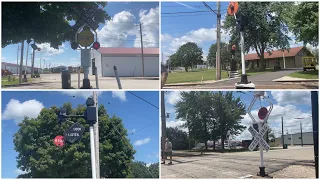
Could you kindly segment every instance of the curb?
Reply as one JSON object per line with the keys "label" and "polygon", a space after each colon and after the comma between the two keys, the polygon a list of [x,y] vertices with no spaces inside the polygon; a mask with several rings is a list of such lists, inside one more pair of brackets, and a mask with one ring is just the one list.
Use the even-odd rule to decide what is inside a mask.
{"label": "curb", "polygon": [[205,84],[208,84],[226,81],[237,79],[241,78],[239,77],[235,77],[237,78],[231,78],[219,80],[215,81],[216,80],[208,81],[199,82],[191,83],[181,83],[165,84],[166,87],[175,86],[193,86]]}
{"label": "curb", "polygon": [[272,82],[319,82],[319,79],[297,79],[295,80],[272,80]]}

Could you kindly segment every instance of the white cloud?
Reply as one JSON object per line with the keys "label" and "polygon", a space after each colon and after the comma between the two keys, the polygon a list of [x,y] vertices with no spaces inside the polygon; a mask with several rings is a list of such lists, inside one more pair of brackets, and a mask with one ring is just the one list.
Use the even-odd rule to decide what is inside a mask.
{"label": "white cloud", "polygon": [[311,95],[309,91],[271,91],[271,94],[273,98],[274,99],[280,104],[296,104],[294,103],[301,104],[311,104]]}
{"label": "white cloud", "polygon": [[1,60],[3,62],[7,60],[5,57],[2,57]]}
{"label": "white cloud", "polygon": [[[140,17],[140,21],[142,24],[142,31],[143,43],[144,47],[159,47],[159,7],[155,8],[151,8],[149,11],[145,10],[140,11],[139,16]],[[134,45],[136,47],[141,47],[140,33],[136,37],[136,39]]]}
{"label": "white cloud", "polygon": [[23,171],[19,169],[17,169],[13,172],[18,175],[29,173],[27,171]]}
{"label": "white cloud", "polygon": [[185,124],[186,122],[187,121],[183,121],[179,119],[178,120],[172,121],[167,121],[166,123],[166,127],[174,127],[172,128],[177,127],[181,130],[187,132],[187,128],[182,128],[181,126]]}
{"label": "white cloud", "polygon": [[135,146],[139,146],[149,143],[151,139],[149,137],[147,138],[135,141],[134,144]]}
{"label": "white cloud", "polygon": [[19,123],[25,118],[23,117],[36,118],[40,112],[44,107],[44,105],[40,102],[36,100],[35,99],[26,101],[21,103],[20,101],[15,99],[11,99],[8,104],[7,104],[3,114],[2,115],[2,119],[5,120],[9,120],[14,119],[16,123]]}
{"label": "white cloud", "polygon": [[[127,11],[122,11],[122,12],[115,14],[111,21],[108,21],[102,29],[98,31],[99,40],[104,43],[100,44],[105,47],[125,47],[132,42],[128,38],[131,36],[135,36],[134,47],[141,47],[140,33],[139,24],[135,24],[137,18],[131,12]],[[139,14],[139,20],[142,24],[142,28],[143,38],[144,47],[159,47],[159,7],[155,8],[151,8],[148,12],[148,10],[141,10]]]}
{"label": "white cloud", "polygon": [[[308,132],[312,131],[312,129],[311,112],[306,112],[299,109],[294,105],[293,104],[289,104],[283,105],[277,104],[273,106],[273,109],[268,120],[268,124],[272,131],[275,133],[276,137],[279,137],[281,133],[281,119],[283,116],[284,126],[284,131],[286,135],[287,130],[291,133],[299,133],[300,131],[300,123],[301,121],[302,125],[303,132]],[[245,114],[243,120],[242,118],[241,124],[247,127],[247,128],[252,125],[252,121],[248,114]],[[242,134],[236,137],[236,139],[250,139],[253,137],[252,136],[247,129],[245,130],[244,130]],[[251,112],[251,113],[254,117],[254,118],[258,120],[258,110],[256,109]],[[303,118],[302,120],[295,118]]]}
{"label": "white cloud", "polygon": [[[188,42],[193,42],[197,43],[199,47],[203,46],[203,43],[208,42],[216,41],[217,37],[217,30],[216,26],[211,28],[202,28],[190,31],[184,35],[179,37],[171,37],[171,35],[165,34],[161,35],[163,36],[161,40],[164,41],[168,41],[169,43],[169,50],[171,54],[177,51],[180,46]],[[221,28],[221,42],[225,42],[229,41],[230,37],[229,33]],[[224,19],[222,19],[222,25],[224,21]]]}
{"label": "white cloud", "polygon": [[105,25],[101,30],[97,31],[100,43],[101,41],[102,43],[100,44],[104,47],[119,47],[126,46],[128,36],[134,35],[139,33],[138,25],[134,24],[136,18],[131,12],[127,11],[122,11],[122,12],[115,14],[111,21],[108,21]]}
{"label": "white cloud", "polygon": [[173,91],[171,92],[167,95],[166,102],[172,105],[174,105],[179,101],[181,100],[181,95],[180,93],[182,92],[178,91]]}
{"label": "white cloud", "polygon": [[[161,41],[165,42],[166,41],[170,41],[173,37],[171,35],[167,34],[162,34],[161,37]],[[162,47],[163,49],[163,46]]]}
{"label": "white cloud", "polygon": [[122,102],[127,101],[126,96],[126,92],[124,91],[112,91],[112,97],[115,98],[119,98]]}
{"label": "white cloud", "polygon": [[38,48],[40,48],[42,49],[38,52],[45,56],[49,56],[58,55],[63,53],[65,48],[65,45],[63,44],[58,48],[60,49],[55,49],[51,47],[50,48],[50,43],[44,43],[40,44],[37,44]]}
{"label": "white cloud", "polygon": [[[92,97],[93,95],[93,91],[61,91],[61,93],[66,95],[71,96],[75,98],[80,98],[78,97],[85,99],[85,101],[88,97]],[[101,96],[102,92],[100,91],[99,91],[96,92],[98,96],[98,98],[100,94]]]}
{"label": "white cloud", "polygon": [[146,166],[148,167],[153,163],[147,163]]}

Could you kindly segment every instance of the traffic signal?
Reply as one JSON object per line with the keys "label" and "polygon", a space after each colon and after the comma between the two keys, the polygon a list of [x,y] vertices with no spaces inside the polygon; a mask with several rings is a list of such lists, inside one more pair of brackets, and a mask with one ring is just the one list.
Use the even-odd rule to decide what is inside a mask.
{"label": "traffic signal", "polygon": [[240,16],[237,16],[236,20],[237,24],[236,26],[237,32],[239,32],[244,31],[244,27],[248,25],[248,21],[246,16],[242,15],[238,15]]}
{"label": "traffic signal", "polygon": [[87,108],[86,108],[84,116],[87,123],[91,126],[95,124],[97,120],[96,113],[96,107],[94,106],[87,106]]}
{"label": "traffic signal", "polygon": [[38,45],[32,44],[31,44],[31,46],[34,50],[41,49],[36,46]]}
{"label": "traffic signal", "polygon": [[61,109],[57,111],[58,113],[58,123],[60,124],[66,120],[66,109],[64,108],[59,108]]}
{"label": "traffic signal", "polygon": [[232,55],[235,55],[236,50],[236,46],[234,45],[232,45],[231,50]]}

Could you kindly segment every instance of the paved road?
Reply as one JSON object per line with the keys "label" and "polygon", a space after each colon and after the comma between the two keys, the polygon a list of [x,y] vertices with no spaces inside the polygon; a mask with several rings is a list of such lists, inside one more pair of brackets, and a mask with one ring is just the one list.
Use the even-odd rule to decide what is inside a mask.
{"label": "paved road", "polygon": [[[314,83],[292,83],[274,82],[271,80],[277,79],[290,74],[294,72],[301,71],[301,69],[297,69],[293,70],[285,70],[273,72],[269,72],[258,74],[252,76],[248,76],[248,80],[255,84],[257,90],[258,89],[318,89],[318,82]],[[235,87],[235,83],[239,82],[241,78],[237,78],[235,79],[205,84],[193,86],[169,86],[165,88],[167,89],[171,89],[169,88],[178,89],[194,88],[201,89],[234,89]]]}
{"label": "paved road", "polygon": [[[258,151],[254,152],[226,153],[210,153],[206,155],[202,156],[184,157],[173,157],[173,165],[161,165],[161,177],[164,178],[238,178],[243,177],[249,175],[256,175],[259,170],[260,159],[260,155]],[[266,172],[270,174],[271,173],[278,171],[287,167],[294,164],[309,164],[313,162],[313,146],[309,146],[307,147],[289,147],[289,149],[283,150],[272,150],[264,154]]]}
{"label": "paved road", "polygon": [[[8,87],[5,89],[60,89],[62,88],[61,81],[61,74],[41,74],[41,78],[35,78],[33,79],[31,84],[27,85],[20,86]],[[159,89],[159,78],[157,77],[150,78],[132,77],[120,77],[121,84],[123,89]],[[118,85],[115,77],[99,77],[99,89],[118,89]],[[72,87],[77,89],[78,87],[78,74],[72,74],[71,77],[71,85]],[[96,88],[95,76],[89,76],[91,87]],[[80,76],[80,86],[82,86],[83,73]]]}

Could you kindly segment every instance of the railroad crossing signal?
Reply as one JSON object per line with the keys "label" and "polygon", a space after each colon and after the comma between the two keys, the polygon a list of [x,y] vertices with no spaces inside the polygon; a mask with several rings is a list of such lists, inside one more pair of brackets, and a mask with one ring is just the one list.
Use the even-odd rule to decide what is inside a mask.
{"label": "railroad crossing signal", "polygon": [[254,139],[250,145],[249,148],[250,151],[253,151],[260,142],[262,146],[267,152],[270,148],[270,147],[266,141],[264,140],[264,136],[267,131],[268,131],[269,127],[267,123],[266,123],[262,126],[261,131],[260,129],[258,133],[251,125],[248,130],[249,130],[249,131],[252,135],[254,138]]}
{"label": "railroad crossing signal", "polygon": [[90,46],[94,41],[94,34],[91,32],[89,27],[87,26],[85,26],[81,32],[77,35],[77,43],[84,47]]}
{"label": "railroad crossing signal", "polygon": [[228,6],[228,10],[227,11],[228,15],[233,16],[235,15],[233,14],[236,14],[238,10],[238,2],[230,2],[230,4]]}
{"label": "railroad crossing signal", "polygon": [[74,9],[76,13],[80,16],[80,18],[73,27],[73,28],[76,32],[82,25],[86,23],[90,28],[94,30],[98,29],[99,25],[94,21],[92,19],[94,15],[95,11],[95,9],[99,7],[96,3],[93,3],[89,8],[84,11],[82,11],[76,8]]}

